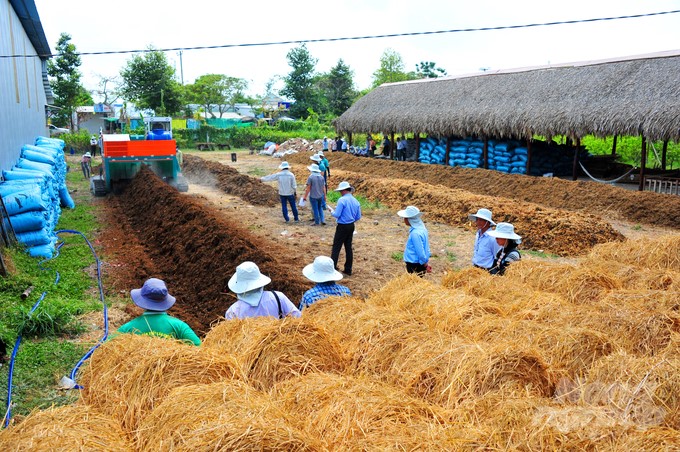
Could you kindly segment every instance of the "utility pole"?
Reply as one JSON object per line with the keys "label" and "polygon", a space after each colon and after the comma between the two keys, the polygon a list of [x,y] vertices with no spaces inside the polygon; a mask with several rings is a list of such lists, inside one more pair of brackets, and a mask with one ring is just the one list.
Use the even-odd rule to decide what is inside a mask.
{"label": "utility pole", "polygon": [[181,49],[178,53],[180,60],[180,68],[181,80],[181,84],[184,85],[183,71],[183,67],[182,56],[183,52]]}

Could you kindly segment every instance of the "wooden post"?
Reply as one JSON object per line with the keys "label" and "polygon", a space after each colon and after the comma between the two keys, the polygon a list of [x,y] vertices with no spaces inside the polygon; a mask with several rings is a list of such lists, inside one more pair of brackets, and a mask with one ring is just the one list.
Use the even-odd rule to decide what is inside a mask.
{"label": "wooden post", "polygon": [[[572,173],[572,180],[575,181],[577,180],[578,169],[579,155],[580,142],[580,138],[576,138],[576,145],[574,148],[574,155]],[[571,142],[570,138],[569,140],[568,138],[569,142]]]}
{"label": "wooden post", "polygon": [[390,136],[390,148],[389,157],[392,161],[394,154],[395,156],[395,148],[394,133],[392,132]]}
{"label": "wooden post", "polygon": [[352,133],[349,133],[348,136],[348,148],[350,145],[351,147],[353,142],[352,139]]}
{"label": "wooden post", "polygon": [[638,191],[643,191],[645,182],[645,169],[647,157],[647,151],[646,140],[644,136],[642,136],[641,156],[640,178]]}
{"label": "wooden post", "polygon": [[530,175],[531,164],[532,154],[532,148],[531,144],[533,143],[528,138],[527,143],[527,155],[526,170],[525,174]]}
{"label": "wooden post", "polygon": [[415,135],[416,144],[416,148],[415,161],[417,162],[419,161],[420,143],[420,134],[418,133],[416,134]]}
{"label": "wooden post", "polygon": [[450,136],[447,136],[446,140],[446,144],[445,159],[444,164],[445,166],[449,166],[449,162],[450,150],[451,139]]}
{"label": "wooden post", "polygon": [[613,140],[611,155],[614,156],[616,155],[617,139],[617,135],[614,135]]}
{"label": "wooden post", "polygon": [[483,167],[484,169],[488,169],[488,138],[484,136],[483,145]]}
{"label": "wooden post", "polygon": [[665,171],[666,169],[667,158],[668,140],[664,140],[663,145],[662,152],[661,167],[662,171]]}

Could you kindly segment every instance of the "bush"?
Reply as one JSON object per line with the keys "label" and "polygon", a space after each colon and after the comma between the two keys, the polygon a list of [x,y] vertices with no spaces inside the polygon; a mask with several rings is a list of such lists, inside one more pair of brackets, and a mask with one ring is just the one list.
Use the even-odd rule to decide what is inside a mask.
{"label": "bush", "polygon": [[58,138],[64,140],[65,144],[64,149],[68,152],[69,149],[72,148],[79,153],[83,153],[89,150],[91,133],[86,130],[82,130],[74,133],[68,133],[60,135]]}

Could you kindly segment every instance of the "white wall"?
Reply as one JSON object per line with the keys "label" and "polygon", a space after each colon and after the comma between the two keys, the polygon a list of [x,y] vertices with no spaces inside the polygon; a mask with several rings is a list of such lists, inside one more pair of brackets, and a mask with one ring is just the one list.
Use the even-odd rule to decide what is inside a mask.
{"label": "white wall", "polygon": [[[0,58],[0,170],[10,169],[19,157],[21,148],[25,144],[33,144],[36,136],[48,136],[45,114],[46,97],[42,79],[43,63],[38,57],[19,57],[17,58]],[[32,55],[36,53],[15,12],[7,0],[0,0],[0,55]]]}

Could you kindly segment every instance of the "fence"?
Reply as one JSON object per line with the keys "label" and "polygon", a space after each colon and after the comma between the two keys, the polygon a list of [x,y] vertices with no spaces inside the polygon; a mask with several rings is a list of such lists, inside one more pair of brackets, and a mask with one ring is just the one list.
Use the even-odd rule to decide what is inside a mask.
{"label": "fence", "polygon": [[680,178],[645,178],[645,191],[651,191],[656,193],[665,194],[671,194],[680,195]]}

